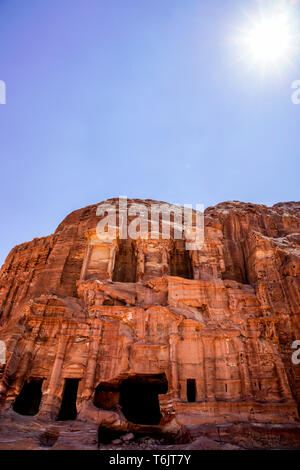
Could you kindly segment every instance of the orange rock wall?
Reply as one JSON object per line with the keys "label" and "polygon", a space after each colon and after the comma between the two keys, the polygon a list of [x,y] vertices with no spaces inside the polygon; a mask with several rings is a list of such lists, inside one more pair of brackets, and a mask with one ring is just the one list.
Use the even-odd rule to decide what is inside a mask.
{"label": "orange rock wall", "polygon": [[[271,207],[229,201],[207,209],[205,213],[205,244],[200,251],[185,251],[183,241],[167,240],[112,240],[105,235],[102,240],[96,235],[96,205],[73,212],[62,222],[53,235],[20,245],[12,250],[0,272],[0,337],[7,345],[7,359],[0,383],[1,409],[10,409],[27,379],[43,378],[40,415],[55,419],[60,409],[66,377],[79,379],[77,406],[79,419],[125,428],[128,424],[119,405],[107,411],[93,405],[96,386],[101,383],[117,388],[126,377],[165,374],[168,381],[168,392],[159,396],[162,417],[161,427],[173,422],[192,424],[228,421],[243,421],[284,423],[297,420],[300,403],[300,367],[292,364],[292,342],[300,337],[300,203],[283,203]],[[196,402],[187,403],[187,379],[195,379]]]}

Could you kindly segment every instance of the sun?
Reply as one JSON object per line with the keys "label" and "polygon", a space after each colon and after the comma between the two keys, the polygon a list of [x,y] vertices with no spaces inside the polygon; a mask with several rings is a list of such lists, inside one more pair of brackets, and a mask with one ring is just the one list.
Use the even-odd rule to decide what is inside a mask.
{"label": "sun", "polygon": [[270,11],[258,14],[257,18],[250,18],[248,23],[240,33],[239,43],[242,45],[243,54],[247,59],[250,64],[259,64],[265,66],[279,65],[285,62],[290,62],[296,45],[296,37],[295,22],[292,16],[287,11],[277,10],[272,13]]}
{"label": "sun", "polygon": [[253,25],[253,29],[249,31],[248,35],[246,36],[246,40],[248,43],[250,58],[257,62],[272,63],[285,60],[292,49],[293,43],[291,32],[287,18],[283,15],[279,15],[272,18],[262,18],[257,24]]}

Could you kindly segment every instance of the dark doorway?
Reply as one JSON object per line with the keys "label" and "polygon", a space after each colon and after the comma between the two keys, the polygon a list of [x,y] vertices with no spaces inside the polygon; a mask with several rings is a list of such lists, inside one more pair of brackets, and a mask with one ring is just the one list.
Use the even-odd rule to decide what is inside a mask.
{"label": "dark doorway", "polygon": [[57,420],[75,420],[77,416],[76,402],[78,389],[79,379],[65,379],[65,384],[62,402]]}
{"label": "dark doorway", "polygon": [[132,283],[136,282],[136,257],[132,240],[128,239],[124,240],[120,239],[118,241],[118,249],[116,254],[114,271],[112,280],[115,282],[125,282]]}
{"label": "dark doorway", "polygon": [[195,379],[187,379],[187,401],[190,402],[196,402],[196,384]]}
{"label": "dark doorway", "polygon": [[162,417],[159,405],[158,395],[167,393],[168,389],[168,383],[165,374],[158,374],[156,375],[137,375],[127,379],[122,382],[120,388],[120,403],[124,415],[128,421],[137,424],[158,425]]}
{"label": "dark doorway", "polygon": [[188,279],[193,279],[192,271],[191,260],[189,256],[189,252],[185,248],[185,240],[176,240],[175,244],[175,248],[171,254],[170,259],[170,272],[171,276],[177,276]]}
{"label": "dark doorway", "polygon": [[32,378],[25,382],[22,389],[20,393],[16,399],[13,405],[13,410],[18,413],[24,415],[33,416],[38,413],[42,396],[42,383],[44,379],[38,378]]}

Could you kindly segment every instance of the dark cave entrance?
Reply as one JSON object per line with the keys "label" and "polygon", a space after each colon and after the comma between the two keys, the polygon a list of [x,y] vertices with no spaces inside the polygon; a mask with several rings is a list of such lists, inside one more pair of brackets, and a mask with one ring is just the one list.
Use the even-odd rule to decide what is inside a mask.
{"label": "dark cave entrance", "polygon": [[119,238],[118,243],[118,249],[116,254],[114,271],[112,280],[115,282],[125,282],[132,283],[136,282],[136,257],[132,240],[128,239],[124,240]]}
{"label": "dark cave entrance", "polygon": [[32,378],[25,382],[22,389],[20,393],[17,397],[13,405],[13,410],[18,413],[22,415],[34,416],[38,413],[42,396],[42,384],[44,379],[40,378]]}
{"label": "dark cave entrance", "polygon": [[190,402],[196,402],[196,383],[195,379],[187,379],[187,401]]}
{"label": "dark cave entrance", "polygon": [[191,260],[188,252],[185,247],[185,240],[176,240],[175,244],[175,248],[171,254],[170,259],[170,276],[178,276],[187,279],[193,279],[193,274]]}
{"label": "dark cave entrance", "polygon": [[65,384],[62,402],[61,405],[57,420],[65,421],[66,420],[75,420],[77,416],[76,404],[79,379],[73,379],[67,378],[65,380]]}
{"label": "dark cave entrance", "polygon": [[124,380],[120,386],[120,403],[123,413],[127,420],[135,424],[154,425],[158,425],[162,416],[160,411],[158,395],[167,393],[168,389],[168,383],[165,374],[158,374],[156,375],[137,375]]}

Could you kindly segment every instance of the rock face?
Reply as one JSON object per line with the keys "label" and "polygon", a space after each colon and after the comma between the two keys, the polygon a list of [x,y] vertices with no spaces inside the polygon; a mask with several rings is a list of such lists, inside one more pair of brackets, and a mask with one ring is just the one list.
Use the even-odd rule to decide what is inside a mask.
{"label": "rock face", "polygon": [[[29,448],[39,448],[52,441],[55,448],[74,448],[75,444],[60,437],[62,427],[72,425],[95,433],[98,428],[127,433],[157,433],[178,436],[184,428],[194,432],[197,427],[240,423],[242,429],[254,422],[262,432],[272,435],[272,423],[278,437],[282,424],[285,435],[290,428],[294,447],[300,444],[299,430],[300,396],[300,366],[292,362],[292,343],[300,337],[300,202],[280,203],[271,207],[227,201],[205,210],[205,238],[202,250],[186,250],[185,240],[164,239],[160,231],[157,238],[146,239],[141,236],[134,240],[111,237],[109,231],[100,236],[95,229],[99,221],[96,204],[71,213],[59,226],[53,235],[17,246],[11,251],[0,272],[0,338],[7,345],[6,361],[0,370],[0,448],[11,448],[7,431],[17,425],[21,440],[18,448],[26,448],[22,427],[29,429],[31,423],[34,437],[40,422],[44,427],[38,438],[29,440]],[[130,200],[129,204],[140,203],[159,206],[159,202]],[[118,209],[118,199],[113,199],[108,201]],[[91,441],[97,449],[97,438],[94,434]]]}

